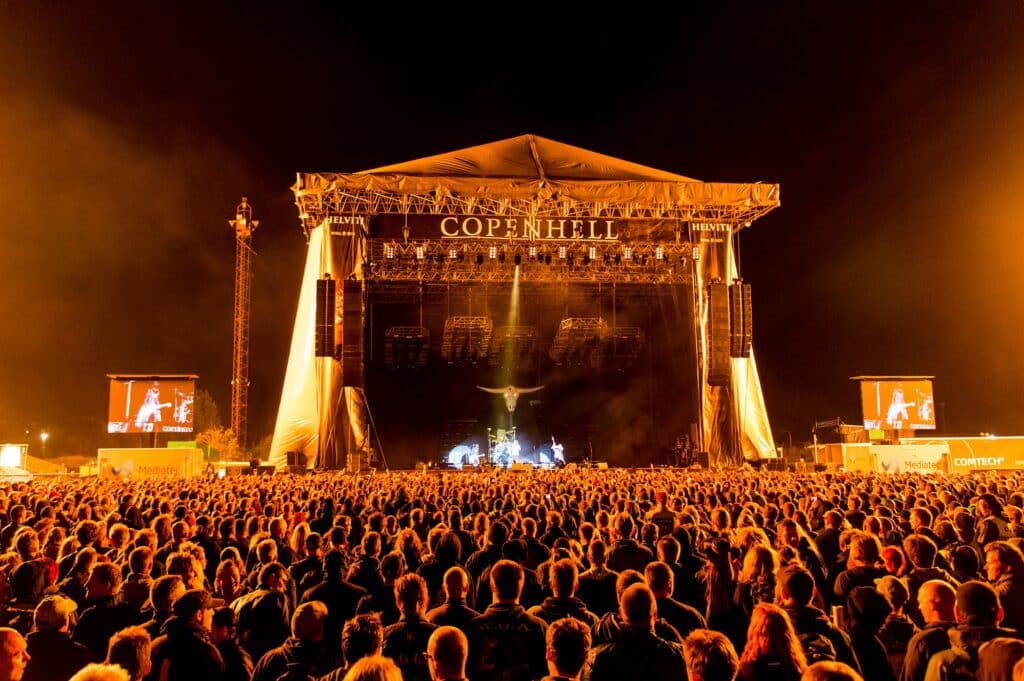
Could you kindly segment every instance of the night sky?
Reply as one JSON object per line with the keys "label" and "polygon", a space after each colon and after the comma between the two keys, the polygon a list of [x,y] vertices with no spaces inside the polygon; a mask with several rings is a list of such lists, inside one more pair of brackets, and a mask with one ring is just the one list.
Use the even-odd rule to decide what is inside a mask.
{"label": "night sky", "polygon": [[227,224],[241,195],[248,196],[258,218],[251,343],[250,441],[270,433],[280,394],[305,246],[290,188],[298,171],[358,171],[529,132],[701,180],[779,182],[783,206],[742,233],[741,273],[753,286],[755,350],[776,439],[808,440],[814,420],[838,417],[857,423],[860,405],[848,377],[861,374],[934,374],[941,432],[1024,434],[1024,267],[1020,263],[1024,190],[1024,4],[1019,2],[737,3],[434,3],[47,3],[15,1],[0,8],[0,438],[30,437],[45,427],[60,453],[89,453],[106,420],[107,372],[195,372],[229,415],[234,234]]}

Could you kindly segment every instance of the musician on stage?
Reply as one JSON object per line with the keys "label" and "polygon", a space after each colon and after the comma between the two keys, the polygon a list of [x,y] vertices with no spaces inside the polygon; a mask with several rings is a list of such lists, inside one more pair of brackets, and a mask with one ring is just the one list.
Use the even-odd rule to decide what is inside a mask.
{"label": "musician on stage", "polygon": [[142,404],[137,414],[135,421],[135,426],[140,429],[144,423],[148,423],[151,419],[155,423],[160,423],[162,419],[161,409],[166,405],[160,403],[160,389],[158,381],[154,381],[152,385],[147,391]]}

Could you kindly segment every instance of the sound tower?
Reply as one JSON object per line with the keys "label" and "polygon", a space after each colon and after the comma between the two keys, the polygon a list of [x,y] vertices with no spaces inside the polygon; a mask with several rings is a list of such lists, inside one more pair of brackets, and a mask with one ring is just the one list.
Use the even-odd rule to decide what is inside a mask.
{"label": "sound tower", "polygon": [[707,381],[709,386],[725,386],[729,384],[731,366],[730,361],[729,293],[727,284],[720,282],[714,282],[708,285],[708,303],[709,307],[708,324],[707,362],[708,370]]}
{"label": "sound tower", "polygon": [[738,358],[750,357],[752,339],[751,288],[749,284],[744,284],[740,279],[729,286],[730,330],[730,356]]}
{"label": "sound tower", "polygon": [[328,275],[324,277],[317,280],[316,292],[315,331],[315,357],[335,357],[335,351],[336,281]]}
{"label": "sound tower", "polygon": [[342,385],[349,387],[364,387],[363,354],[363,309],[362,282],[358,280],[344,280],[343,285],[343,334],[341,359],[342,367]]}

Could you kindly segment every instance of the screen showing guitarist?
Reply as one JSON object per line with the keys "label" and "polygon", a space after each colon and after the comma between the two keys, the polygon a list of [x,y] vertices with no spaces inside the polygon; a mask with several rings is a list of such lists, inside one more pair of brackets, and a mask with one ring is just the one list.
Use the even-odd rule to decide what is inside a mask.
{"label": "screen showing guitarist", "polygon": [[136,428],[140,428],[151,421],[154,423],[161,423],[162,419],[161,409],[170,407],[172,403],[160,403],[160,387],[158,381],[154,381],[152,385],[147,391],[142,404],[136,416],[135,423]]}

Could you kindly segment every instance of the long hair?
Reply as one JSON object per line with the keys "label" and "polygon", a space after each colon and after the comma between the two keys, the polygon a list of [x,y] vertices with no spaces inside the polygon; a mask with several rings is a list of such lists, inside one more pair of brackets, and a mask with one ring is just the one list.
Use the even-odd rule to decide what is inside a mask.
{"label": "long hair", "polygon": [[759,603],[753,610],[747,634],[747,642],[740,659],[744,663],[755,662],[758,658],[772,656],[788,662],[801,674],[807,667],[807,661],[788,614],[778,606],[766,603]]}
{"label": "long hair", "polygon": [[741,583],[751,583],[762,577],[771,578],[774,582],[774,576],[780,568],[778,554],[766,545],[754,544],[747,552],[744,558],[742,568],[737,581]]}

